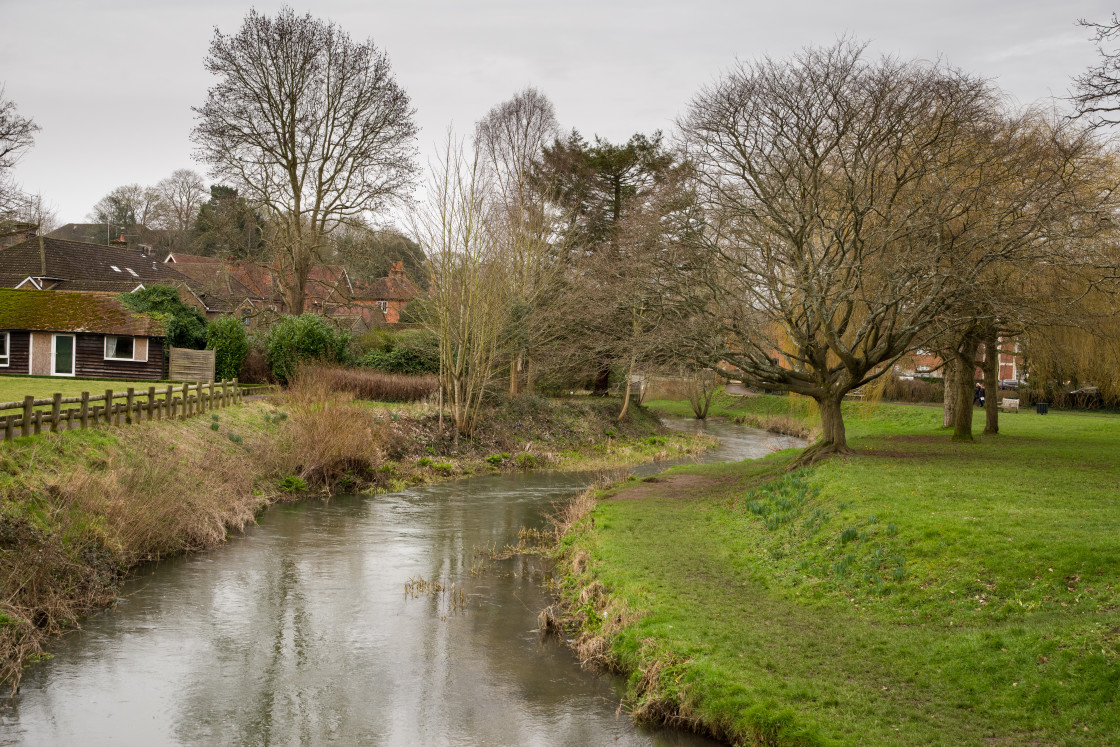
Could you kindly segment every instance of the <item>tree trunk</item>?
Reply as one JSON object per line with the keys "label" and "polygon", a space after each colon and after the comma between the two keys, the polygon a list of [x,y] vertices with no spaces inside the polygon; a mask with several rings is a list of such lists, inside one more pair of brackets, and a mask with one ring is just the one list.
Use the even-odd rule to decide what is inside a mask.
{"label": "tree trunk", "polygon": [[842,419],[841,406],[843,395],[839,395],[823,399],[815,397],[820,412],[822,432],[820,439],[809,447],[791,464],[791,468],[811,464],[825,457],[837,454],[848,454],[852,453],[847,444],[844,424]]}
{"label": "tree trunk", "polygon": [[619,415],[617,421],[621,422],[627,414],[629,405],[632,385],[633,373],[636,360],[632,358],[628,367],[625,387],[623,397],[623,404]]}
{"label": "tree trunk", "polygon": [[519,372],[521,357],[520,352],[517,357],[510,362],[510,379],[509,394],[511,398],[516,397],[519,393]]}
{"label": "tree trunk", "polygon": [[985,358],[983,368],[984,377],[986,422],[983,434],[999,434],[998,384],[999,356],[998,351],[998,336],[993,328],[985,335]]}
{"label": "tree trunk", "polygon": [[957,390],[959,364],[955,357],[948,357],[944,352],[942,356],[944,361],[943,372],[944,391],[943,396],[943,428],[948,428],[953,426],[955,420],[956,406],[958,397]]}
{"label": "tree trunk", "polygon": [[526,353],[525,365],[526,371],[525,391],[531,393],[534,391],[534,376],[533,359],[530,353]]}
{"label": "tree trunk", "polygon": [[955,408],[953,441],[972,441],[973,401],[975,386],[975,360],[980,341],[970,333],[962,342],[958,350],[958,362],[957,400]]}

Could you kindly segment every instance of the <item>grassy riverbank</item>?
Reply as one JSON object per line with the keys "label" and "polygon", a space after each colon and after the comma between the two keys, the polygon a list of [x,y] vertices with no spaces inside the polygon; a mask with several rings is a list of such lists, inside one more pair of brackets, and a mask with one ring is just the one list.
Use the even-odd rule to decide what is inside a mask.
{"label": "grassy riverbank", "polygon": [[274,398],[224,409],[212,416],[15,439],[0,451],[0,680],[15,684],[23,665],[43,655],[45,643],[91,609],[111,603],[123,578],[140,563],[213,546],[239,531],[270,503],[335,492],[379,492],[471,474],[507,470],[612,466],[675,456],[704,448],[705,441],[688,436],[663,434],[656,417],[638,409],[622,423],[614,423],[618,402],[584,399],[553,401],[529,397],[491,409],[474,439],[455,439],[447,423],[441,431],[437,411],[426,406],[361,402],[311,387]]}
{"label": "grassy riverbank", "polygon": [[[678,467],[650,481],[624,483],[599,501],[583,499],[587,516],[574,522],[561,543],[564,605],[582,656],[629,673],[631,706],[636,717],[680,721],[733,742],[773,744],[1112,744],[1120,741],[1120,541],[1120,418],[1059,413],[1042,416],[1026,412],[1001,416],[1001,434],[970,445],[951,442],[936,408],[856,405],[847,428],[857,455],[787,474],[790,452],[754,462]],[[779,409],[780,398],[755,398],[739,406],[762,414]]]}

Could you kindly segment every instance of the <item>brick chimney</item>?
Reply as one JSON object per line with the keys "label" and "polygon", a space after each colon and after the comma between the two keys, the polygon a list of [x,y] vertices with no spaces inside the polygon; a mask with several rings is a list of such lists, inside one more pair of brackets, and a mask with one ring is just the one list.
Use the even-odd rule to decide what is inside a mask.
{"label": "brick chimney", "polygon": [[388,278],[401,282],[406,281],[406,274],[404,268],[403,261],[396,261],[391,265]]}

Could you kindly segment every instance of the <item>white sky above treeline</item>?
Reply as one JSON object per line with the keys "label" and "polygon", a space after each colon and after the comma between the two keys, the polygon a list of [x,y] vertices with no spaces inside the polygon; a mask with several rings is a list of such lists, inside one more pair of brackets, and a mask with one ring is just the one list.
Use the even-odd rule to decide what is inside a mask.
{"label": "white sky above treeline", "polygon": [[[802,1],[526,0],[318,0],[312,5],[289,2],[295,11],[333,20],[358,39],[370,37],[389,54],[399,83],[407,90],[417,111],[422,159],[432,156],[450,124],[463,136],[491,107],[527,85],[536,86],[554,102],[562,127],[620,142],[636,132],[669,131],[694,94],[739,59],[786,56],[809,44],[828,45],[845,33],[870,42],[871,53],[926,59],[944,58],[950,64],[995,80],[1019,105],[1067,96],[1071,79],[1094,61],[1095,51],[1077,18],[1105,21],[1113,10],[1107,3],[1084,0],[952,0],[936,3],[901,0],[806,0]],[[234,34],[251,5],[270,15],[283,3],[167,0],[0,0],[0,80],[21,111],[42,126],[33,149],[14,170],[26,190],[41,193],[63,223],[84,221],[93,204],[114,187],[128,183],[153,184],[177,168],[207,169],[191,160],[192,107],[203,104],[210,81],[202,66],[214,28]]]}

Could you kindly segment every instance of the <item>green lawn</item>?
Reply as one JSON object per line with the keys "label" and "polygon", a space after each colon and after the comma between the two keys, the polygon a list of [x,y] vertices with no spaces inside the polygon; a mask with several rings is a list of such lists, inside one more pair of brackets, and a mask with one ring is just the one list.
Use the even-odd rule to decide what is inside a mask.
{"label": "green lawn", "polygon": [[[154,385],[158,390],[165,389],[168,382],[138,381],[119,381],[99,379],[80,379],[65,377],[46,377],[0,376],[0,403],[20,401],[29,394],[39,398],[51,397],[56,393],[61,393],[64,397],[79,396],[85,391],[95,394],[104,394],[106,389],[123,392],[131,386],[138,392],[146,393],[149,387]],[[19,410],[0,410],[0,415],[16,414]],[[49,409],[49,407],[37,407],[36,409]]]}
{"label": "green lawn", "polygon": [[[639,618],[611,637],[613,652],[628,670],[649,672],[654,661],[667,665],[646,701],[666,696],[730,739],[795,744],[1001,744],[1120,744],[1120,418],[1066,413],[1001,415],[1001,435],[972,444],[953,443],[940,425],[938,408],[882,405],[874,409],[855,403],[848,408],[848,434],[858,454],[787,474],[790,451],[761,461],[676,468],[653,483],[627,483],[618,493],[637,500],[605,500],[565,547],[569,556],[589,552],[591,572],[565,581],[572,596],[596,579]],[[741,407],[765,413],[789,407],[782,398],[752,398]]]}

